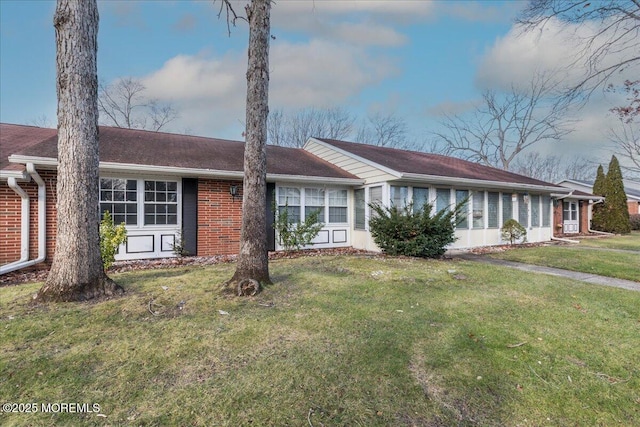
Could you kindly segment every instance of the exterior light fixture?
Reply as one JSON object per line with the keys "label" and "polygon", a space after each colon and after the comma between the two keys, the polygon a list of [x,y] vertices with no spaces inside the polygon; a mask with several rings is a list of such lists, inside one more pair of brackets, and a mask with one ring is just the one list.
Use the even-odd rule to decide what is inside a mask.
{"label": "exterior light fixture", "polygon": [[235,202],[236,197],[240,197],[238,195],[238,185],[230,185],[229,190],[230,194],[232,197]]}

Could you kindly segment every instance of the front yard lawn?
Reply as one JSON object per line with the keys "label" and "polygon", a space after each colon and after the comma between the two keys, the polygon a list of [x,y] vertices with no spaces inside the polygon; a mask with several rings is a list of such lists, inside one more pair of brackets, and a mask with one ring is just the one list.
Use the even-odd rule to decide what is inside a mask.
{"label": "front yard lawn", "polygon": [[[127,290],[125,297],[96,303],[29,306],[29,300],[40,284],[0,287],[0,394],[2,401],[38,405],[39,413],[0,413],[1,426],[43,425],[238,426],[445,426],[640,425],[640,293],[585,284],[565,279],[476,263],[356,256],[322,256],[270,262],[274,283],[256,298],[239,299],[220,296],[216,287],[233,274],[233,264],[123,273],[114,276]],[[99,413],[42,413],[43,405],[67,402],[99,404]]]}
{"label": "front yard lawn", "polygon": [[581,248],[578,244],[569,246],[544,246],[529,248],[517,248],[498,253],[487,254],[489,257],[524,263],[558,268],[635,281],[640,282],[640,251],[638,254]]}
{"label": "front yard lawn", "polygon": [[634,231],[629,234],[617,236],[591,239],[584,239],[580,240],[580,246],[614,249],[638,251],[640,252],[640,231]]}

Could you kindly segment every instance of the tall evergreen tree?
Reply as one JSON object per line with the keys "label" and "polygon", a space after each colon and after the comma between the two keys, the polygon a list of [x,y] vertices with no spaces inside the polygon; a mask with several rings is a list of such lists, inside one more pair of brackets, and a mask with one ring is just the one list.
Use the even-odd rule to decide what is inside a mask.
{"label": "tall evergreen tree", "polygon": [[630,232],[630,227],[629,214],[627,204],[627,196],[624,190],[623,178],[619,163],[614,154],[610,162],[606,178],[606,190],[604,206],[604,231],[615,233],[625,234]]}
{"label": "tall evergreen tree", "polygon": [[598,165],[597,173],[593,188],[593,195],[603,196],[605,195],[606,187],[606,176],[603,169],[603,165]]}
{"label": "tall evergreen tree", "polygon": [[[606,176],[603,169],[603,165],[598,165],[597,173],[592,192],[594,195],[601,196],[605,196],[606,190]],[[605,212],[603,203],[598,203],[593,206],[592,227],[593,229],[603,231],[604,229],[604,212]]]}

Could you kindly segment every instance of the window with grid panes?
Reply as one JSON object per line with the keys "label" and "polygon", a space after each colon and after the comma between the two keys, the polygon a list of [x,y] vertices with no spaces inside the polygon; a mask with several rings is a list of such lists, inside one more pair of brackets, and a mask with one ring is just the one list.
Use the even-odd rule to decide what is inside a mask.
{"label": "window with grid panes", "polygon": [[531,226],[536,227],[540,226],[540,195],[530,195],[531,213]]}
{"label": "window with grid panes", "polygon": [[114,224],[120,224],[124,222],[127,225],[137,225],[138,206],[137,203],[137,181],[133,180],[109,178],[100,178],[100,204],[101,218],[104,214],[104,212],[109,211],[112,217]]}
{"label": "window with grid panes", "polygon": [[527,199],[526,195],[519,193],[518,196],[518,221],[522,226],[526,228],[530,225],[528,225],[529,216],[528,203],[526,203]]}
{"label": "window with grid panes", "polygon": [[328,190],[329,223],[347,223],[348,221],[347,213],[348,205],[348,195],[347,190],[341,189],[337,189],[333,190]]}
{"label": "window with grid panes", "polygon": [[417,212],[423,208],[425,204],[429,202],[429,189],[425,188],[413,187],[413,197],[412,201],[413,205],[412,207],[414,212]]}
{"label": "window with grid panes", "polygon": [[365,222],[366,224],[365,215],[366,210],[365,197],[365,189],[355,189],[354,192],[354,228],[358,230],[365,230]]}
{"label": "window with grid panes", "polygon": [[177,181],[166,181],[144,180],[144,225],[177,225],[178,194]]}
{"label": "window with grid panes", "polygon": [[485,194],[484,191],[474,191],[472,197],[473,208],[472,209],[472,224],[474,229],[484,228],[484,198]]}
{"label": "window with grid panes", "polygon": [[508,220],[513,218],[513,202],[511,193],[502,193],[502,219],[503,225]]}
{"label": "window with grid panes", "polygon": [[487,214],[488,218],[488,228],[498,228],[499,218],[498,219],[499,206],[499,202],[500,194],[497,192],[487,192],[488,205],[487,203],[488,210]]}
{"label": "window with grid panes", "polygon": [[280,187],[278,190],[278,209],[281,211],[286,208],[288,212],[289,221],[293,223],[299,223],[301,219],[301,202],[300,191],[298,188],[290,187]]}
{"label": "window with grid panes", "polygon": [[309,218],[309,216],[316,212],[318,213],[318,222],[325,223],[325,193],[324,189],[310,188],[304,188],[305,200],[305,220]]}
{"label": "window with grid panes", "polygon": [[550,226],[551,204],[551,200],[550,196],[542,196],[542,226],[544,227],[548,227]]}
{"label": "window with grid panes", "polygon": [[[468,201],[461,207],[460,211],[457,228],[462,229],[468,229],[469,227],[468,217],[469,209],[469,205]],[[468,196],[468,190],[456,190],[456,204],[463,202]]]}

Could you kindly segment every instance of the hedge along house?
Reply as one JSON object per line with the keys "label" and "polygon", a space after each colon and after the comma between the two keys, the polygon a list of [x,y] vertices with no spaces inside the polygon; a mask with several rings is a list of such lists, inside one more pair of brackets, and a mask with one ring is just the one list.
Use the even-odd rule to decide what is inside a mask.
{"label": "hedge along house", "polygon": [[[552,238],[552,200],[569,194],[569,189],[455,158],[347,142],[311,138],[302,149],[267,146],[267,206],[269,249],[280,250],[273,228],[272,205],[288,209],[290,218],[301,219],[318,210],[324,226],[314,241],[315,248],[352,247],[377,251],[368,229],[369,203],[379,202],[398,206],[413,201],[415,207],[429,200],[436,209],[444,209],[469,196],[469,202],[456,234],[459,240],[451,247],[464,248],[502,243],[499,228],[505,219],[514,218],[528,227],[528,241],[546,241]],[[100,210],[110,211],[116,223],[125,222],[129,239],[120,249],[116,260],[175,256],[173,247],[184,238],[184,247],[191,255],[206,256],[238,253],[240,237],[244,142],[107,127],[100,127]],[[56,130],[0,123],[0,237],[0,274],[51,260],[55,249],[57,137]]]}

